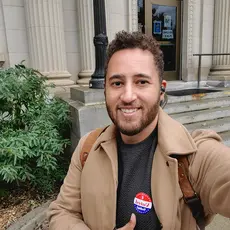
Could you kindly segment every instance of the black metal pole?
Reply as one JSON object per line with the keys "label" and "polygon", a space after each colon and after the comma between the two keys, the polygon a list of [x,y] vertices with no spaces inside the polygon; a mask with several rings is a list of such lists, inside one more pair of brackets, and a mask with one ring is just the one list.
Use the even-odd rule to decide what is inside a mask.
{"label": "black metal pole", "polygon": [[203,56],[199,55],[199,59],[198,70],[198,83],[197,81],[198,84],[197,86],[199,90],[200,87],[200,85],[201,75],[200,77],[201,73],[201,57]]}
{"label": "black metal pole", "polygon": [[104,84],[105,72],[104,68],[106,56],[106,48],[108,44],[108,38],[106,34],[106,23],[105,8],[105,4],[104,0],[93,0],[94,18],[95,35],[94,39],[95,51],[95,64],[96,64],[94,73],[93,74],[89,83],[89,87],[92,88],[100,89],[104,88]]}

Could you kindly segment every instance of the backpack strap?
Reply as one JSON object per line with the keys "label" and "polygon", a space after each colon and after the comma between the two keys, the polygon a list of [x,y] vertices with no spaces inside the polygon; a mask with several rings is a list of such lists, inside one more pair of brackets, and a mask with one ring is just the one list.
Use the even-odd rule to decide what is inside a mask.
{"label": "backpack strap", "polygon": [[189,164],[188,157],[186,156],[179,156],[177,155],[176,157],[178,161],[178,172],[179,184],[183,194],[183,198],[185,202],[191,210],[192,214],[196,221],[200,229],[201,230],[205,229],[205,218],[204,209],[199,196],[194,190],[191,183],[189,179]]}
{"label": "backpack strap", "polygon": [[97,139],[101,134],[107,127],[103,128],[98,128],[89,133],[89,134],[86,139],[81,150],[80,155],[80,159],[82,167],[83,168],[86,161],[89,153],[93,145]]}

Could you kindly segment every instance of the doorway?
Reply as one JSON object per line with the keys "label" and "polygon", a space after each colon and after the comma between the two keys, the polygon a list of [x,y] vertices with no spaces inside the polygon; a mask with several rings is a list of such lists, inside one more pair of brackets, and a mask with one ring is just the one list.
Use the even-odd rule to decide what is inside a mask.
{"label": "doorway", "polygon": [[180,80],[180,41],[181,19],[181,1],[177,0],[144,0],[143,5],[145,20],[144,32],[155,37],[159,41],[162,52],[163,50],[165,64],[164,71],[164,79],[169,80]]}

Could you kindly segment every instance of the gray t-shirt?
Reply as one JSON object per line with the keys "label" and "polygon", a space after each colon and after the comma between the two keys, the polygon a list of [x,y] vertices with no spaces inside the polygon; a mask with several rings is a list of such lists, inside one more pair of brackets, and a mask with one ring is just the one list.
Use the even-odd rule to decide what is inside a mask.
{"label": "gray t-shirt", "polygon": [[137,222],[135,230],[156,230],[161,229],[161,225],[155,211],[154,206],[152,202],[151,189],[151,171],[153,158],[157,143],[157,127],[151,135],[141,142],[136,144],[125,144],[122,140],[119,134],[117,138],[118,154],[118,178],[117,201],[116,223],[116,227],[118,228],[122,227],[129,222],[132,213],[136,213],[135,214],[137,218]]}

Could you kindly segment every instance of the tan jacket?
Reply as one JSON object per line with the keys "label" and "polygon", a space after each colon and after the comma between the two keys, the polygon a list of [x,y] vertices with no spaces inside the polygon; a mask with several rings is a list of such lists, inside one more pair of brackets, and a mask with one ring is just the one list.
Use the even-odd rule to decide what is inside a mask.
{"label": "tan jacket", "polygon": [[[160,109],[158,124],[158,142],[152,166],[152,178],[151,182],[152,200],[159,219],[163,226],[163,230],[196,230],[196,223],[188,207],[184,202],[178,181],[178,169],[177,160],[169,156],[172,154],[190,154],[190,168],[191,180],[196,191],[200,194],[205,210],[207,216],[217,213],[230,218],[230,149],[222,144],[220,138],[215,132],[200,130],[193,132],[192,137],[183,126],[176,121],[172,119],[164,112]],[[83,170],[79,158],[79,154],[85,139],[85,137],[81,139],[73,155],[69,170],[57,199],[50,206],[48,213],[51,230],[111,230],[115,227],[116,217],[116,193],[118,182],[118,166],[115,127],[112,124],[97,140],[90,153]]]}

